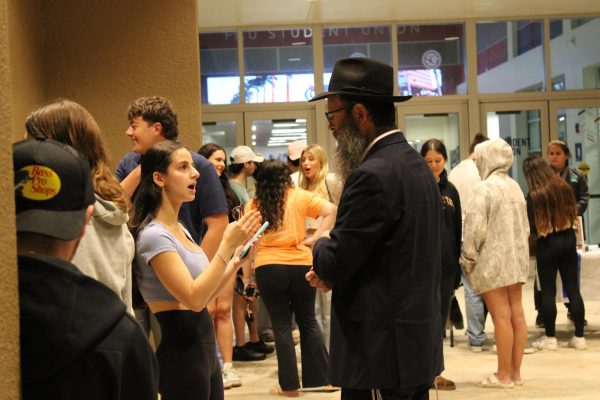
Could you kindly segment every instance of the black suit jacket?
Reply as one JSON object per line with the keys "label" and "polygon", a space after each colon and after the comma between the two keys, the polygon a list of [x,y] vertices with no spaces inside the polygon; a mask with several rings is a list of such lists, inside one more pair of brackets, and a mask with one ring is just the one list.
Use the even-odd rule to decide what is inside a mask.
{"label": "black suit jacket", "polygon": [[423,158],[409,145],[400,131],[382,139],[373,146],[360,166],[349,175],[345,183],[335,225],[331,232],[331,239],[319,239],[314,248],[314,268],[319,277],[333,284],[332,305],[332,326],[330,350],[330,376],[332,385],[358,389],[387,388],[407,388],[429,383],[443,370],[440,304],[440,246],[441,198],[432,174]]}

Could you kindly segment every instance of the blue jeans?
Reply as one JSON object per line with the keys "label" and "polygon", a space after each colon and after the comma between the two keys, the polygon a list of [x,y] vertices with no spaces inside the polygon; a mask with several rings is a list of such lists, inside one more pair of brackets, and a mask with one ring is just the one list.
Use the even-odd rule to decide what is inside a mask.
{"label": "blue jeans", "polygon": [[467,332],[466,330],[470,345],[482,346],[486,338],[486,335],[484,331],[486,316],[483,297],[482,295],[474,293],[465,275],[464,270],[461,269],[462,277],[462,282],[464,287],[465,303],[467,319]]}

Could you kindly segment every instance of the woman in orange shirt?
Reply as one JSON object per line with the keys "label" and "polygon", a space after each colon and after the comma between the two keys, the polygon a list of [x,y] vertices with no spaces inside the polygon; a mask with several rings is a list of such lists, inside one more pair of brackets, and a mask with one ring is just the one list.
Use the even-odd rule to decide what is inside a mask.
{"label": "woman in orange shirt", "polygon": [[[270,160],[264,162],[255,173],[256,184],[256,197],[247,204],[246,211],[259,210],[264,221],[269,221],[270,225],[260,243],[253,265],[255,269],[257,284],[272,322],[278,362],[278,376],[280,386],[270,390],[271,394],[293,397],[298,396],[300,385],[298,376],[296,355],[293,342],[291,318],[293,311],[301,336],[302,385],[306,389],[328,386],[327,369],[327,354],[320,329],[317,324],[314,310],[316,289],[308,284],[305,277],[312,265],[312,256],[311,247],[318,238],[332,227],[335,220],[336,206],[316,195],[301,189],[294,189],[289,169],[278,160]],[[312,237],[307,239],[305,233],[305,217],[317,218],[324,217],[322,222]]]}

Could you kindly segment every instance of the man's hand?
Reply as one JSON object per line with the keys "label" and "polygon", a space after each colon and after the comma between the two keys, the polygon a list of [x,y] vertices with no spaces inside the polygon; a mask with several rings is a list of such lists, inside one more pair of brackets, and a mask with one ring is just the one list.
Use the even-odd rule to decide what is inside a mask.
{"label": "man's hand", "polygon": [[331,286],[327,283],[319,278],[312,268],[311,269],[305,276],[306,279],[312,287],[316,287],[322,291],[324,293],[328,292],[331,290]]}

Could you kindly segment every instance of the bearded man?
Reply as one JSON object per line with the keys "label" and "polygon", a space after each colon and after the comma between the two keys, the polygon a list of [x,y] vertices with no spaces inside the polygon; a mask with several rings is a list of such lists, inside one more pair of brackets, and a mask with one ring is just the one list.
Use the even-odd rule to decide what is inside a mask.
{"label": "bearded man", "polygon": [[314,270],[306,275],[310,284],[325,290],[332,289],[332,324],[330,350],[330,383],[342,387],[342,400],[357,399],[428,399],[430,385],[443,369],[439,286],[441,277],[440,248],[441,201],[437,185],[424,159],[414,150],[400,131],[396,129],[394,103],[409,100],[410,96],[393,96],[393,67],[364,57],[339,60],[334,67],[328,90],[310,100],[327,99],[327,119],[338,144],[336,157],[337,171],[345,181],[335,226],[328,237],[318,239],[313,251]]}

